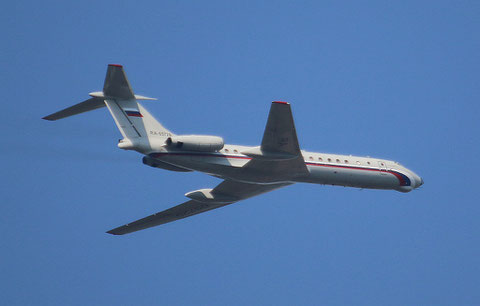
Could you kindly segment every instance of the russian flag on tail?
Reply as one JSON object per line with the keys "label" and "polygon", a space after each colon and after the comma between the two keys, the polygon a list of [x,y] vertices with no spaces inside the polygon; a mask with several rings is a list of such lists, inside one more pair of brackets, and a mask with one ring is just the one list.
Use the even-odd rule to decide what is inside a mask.
{"label": "russian flag on tail", "polygon": [[129,116],[136,117],[143,117],[143,116],[138,110],[132,109],[124,109],[125,113]]}

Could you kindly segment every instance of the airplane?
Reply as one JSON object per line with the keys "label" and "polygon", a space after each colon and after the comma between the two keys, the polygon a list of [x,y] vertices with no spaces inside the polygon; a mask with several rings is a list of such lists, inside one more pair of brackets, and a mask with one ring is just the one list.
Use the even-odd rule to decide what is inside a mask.
{"label": "airplane", "polygon": [[402,192],[409,192],[423,185],[423,179],[412,171],[394,161],[368,157],[309,152],[301,150],[298,141],[290,104],[282,101],[272,102],[263,137],[260,146],[246,146],[225,144],[223,138],[217,136],[199,135],[177,135],[161,125],[138,101],[156,99],[134,94],[123,67],[116,64],[108,65],[103,91],[90,93],[90,99],[47,116],[41,119],[53,121],[107,106],[123,138],[118,143],[118,147],[125,150],[134,150],[144,155],[143,163],[149,166],[172,171],[184,172],[199,171],[223,180],[219,185],[211,189],[200,189],[184,194],[189,200],[179,205],[113,229],[106,232],[115,235],[123,235],[188,217],[224,206],[296,183],[309,183],[361,188],[394,190]]}

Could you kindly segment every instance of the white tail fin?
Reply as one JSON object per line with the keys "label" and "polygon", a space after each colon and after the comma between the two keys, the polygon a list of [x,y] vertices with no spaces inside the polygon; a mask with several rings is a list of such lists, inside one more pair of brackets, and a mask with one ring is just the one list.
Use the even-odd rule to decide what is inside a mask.
{"label": "white tail fin", "polygon": [[136,99],[126,100],[111,99],[107,98],[105,102],[119,129],[124,138],[132,139],[137,138],[161,138],[166,139],[174,134],[161,125]]}
{"label": "white tail fin", "polygon": [[103,91],[91,93],[92,98],[68,108],[45,117],[42,119],[51,120],[56,120],[71,116],[99,108],[106,105],[114,119],[116,124],[124,138],[119,144],[119,148],[137,150],[143,152],[150,151],[162,145],[166,139],[174,134],[161,125],[137,100],[156,100],[154,99],[134,94],[126,75],[122,66],[118,65],[109,65],[107,71]]}

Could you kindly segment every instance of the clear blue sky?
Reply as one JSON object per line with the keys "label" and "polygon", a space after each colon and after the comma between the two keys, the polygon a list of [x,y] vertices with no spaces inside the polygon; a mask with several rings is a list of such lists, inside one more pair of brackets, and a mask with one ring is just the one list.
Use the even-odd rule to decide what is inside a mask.
{"label": "clear blue sky", "polygon": [[[1,149],[0,278],[0,305],[480,305],[479,142],[480,2],[476,1],[257,1],[78,1],[6,1],[1,9],[0,78],[3,100]],[[296,185],[211,212],[152,229],[121,237],[104,234],[106,230],[183,202],[186,191],[215,186],[220,181],[200,173],[176,173],[145,167],[139,154],[121,151],[115,146],[120,135],[106,109],[54,122],[40,120],[43,116],[86,99],[89,92],[101,90],[108,63],[123,64],[136,93],[159,98],[145,105],[160,121],[175,132],[221,135],[230,144],[259,145],[271,100],[291,101],[301,145],[305,150],[374,156],[396,160],[420,174],[426,182],[422,189],[407,194],[315,185]]]}

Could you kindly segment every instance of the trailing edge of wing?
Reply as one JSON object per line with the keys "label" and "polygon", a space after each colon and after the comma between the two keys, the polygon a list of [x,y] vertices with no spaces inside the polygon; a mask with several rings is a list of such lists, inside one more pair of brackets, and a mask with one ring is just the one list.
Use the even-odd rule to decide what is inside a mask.
{"label": "trailing edge of wing", "polygon": [[[184,203],[133,222],[116,228],[109,231],[107,233],[115,235],[122,235],[160,225],[188,217],[227,205],[235,203],[235,202],[220,204],[210,203],[191,200]],[[277,189],[284,186],[290,185],[289,183],[273,184],[269,185],[251,184],[227,180],[225,180],[212,190],[212,193],[225,196],[229,196],[238,200],[244,199]]]}

